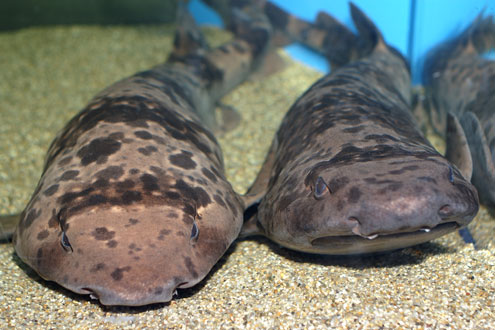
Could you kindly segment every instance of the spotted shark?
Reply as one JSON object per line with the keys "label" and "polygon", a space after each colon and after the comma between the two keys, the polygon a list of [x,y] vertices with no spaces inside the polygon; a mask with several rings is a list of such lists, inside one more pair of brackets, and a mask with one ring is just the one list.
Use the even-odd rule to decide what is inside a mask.
{"label": "spotted shark", "polygon": [[477,191],[463,176],[460,170],[435,150],[418,129],[410,110],[411,99],[410,74],[406,60],[398,51],[386,44],[380,32],[366,15],[351,2],[350,8],[353,21],[369,53],[333,71],[316,82],[294,103],[285,116],[274,138],[264,163],[255,181],[246,194],[246,201],[252,205],[246,212],[246,221],[241,236],[261,234],[288,248],[311,253],[340,255],[369,253],[393,250],[425,242],[467,225],[477,213],[479,206]]}
{"label": "spotted shark", "polygon": [[[484,58],[480,54],[495,48],[495,16],[485,16],[481,13],[464,31],[454,38],[439,45],[430,51],[426,58],[423,73],[423,77],[427,99],[430,107],[430,122],[439,134],[460,142],[455,144],[450,144],[451,148],[446,151],[455,158],[454,162],[471,164],[473,168],[472,175],[472,181],[479,193],[481,201],[491,206],[495,206],[495,61]],[[466,154],[458,149],[464,148],[466,144],[470,152]]]}
{"label": "spotted shark", "polygon": [[216,49],[205,49],[203,39],[183,5],[179,13],[179,27],[174,43],[176,52],[164,63],[117,82],[100,93],[62,129],[49,148],[40,181],[21,217],[13,238],[16,254],[41,276],[79,294],[88,294],[105,305],[124,305],[135,306],[170,301],[178,288],[192,287],[204,278],[241,231],[244,204],[225,177],[222,153],[213,132],[217,126],[214,114],[214,104],[224,95],[245,79],[262,62],[271,34],[271,27],[257,9],[250,16],[244,12],[234,14],[235,38]]}
{"label": "spotted shark", "polygon": [[[352,31],[339,21],[324,12],[319,12],[316,18],[315,22],[309,22],[289,13],[273,2],[264,0],[254,0],[267,18],[272,26],[273,34],[271,41],[273,47],[283,47],[295,42],[300,43],[323,54],[328,61],[332,69],[337,68],[351,61],[360,58],[365,50],[366,45],[362,44]],[[226,27],[229,28],[231,19],[231,15],[232,9],[242,10],[249,7],[250,1],[228,0],[202,0],[209,6],[217,12],[221,17]]]}

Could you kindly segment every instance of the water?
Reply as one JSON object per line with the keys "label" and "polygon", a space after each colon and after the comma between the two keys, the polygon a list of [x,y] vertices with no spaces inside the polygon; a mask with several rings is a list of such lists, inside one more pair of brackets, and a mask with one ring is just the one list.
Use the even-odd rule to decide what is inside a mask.
{"label": "water", "polygon": [[[494,246],[495,221],[492,211],[483,207],[470,228],[472,235],[482,249],[476,250],[455,233],[421,246],[372,257],[337,258],[307,255],[283,249],[263,239],[245,240],[236,244],[206,279],[196,288],[180,291],[178,299],[169,304],[136,308],[103,308],[86,298],[71,293],[41,279],[18,259],[9,244],[0,244],[0,328],[32,327],[61,328],[66,327],[105,328],[117,325],[122,328],[156,327],[179,328],[310,328],[340,327],[345,328],[394,328],[489,329],[495,326],[494,316],[495,265]],[[171,48],[173,29],[170,25],[120,26],[70,25],[56,26],[43,26],[0,32],[0,187],[0,210],[2,214],[22,211],[35,187],[41,173],[45,152],[58,130],[101,89],[119,79],[163,61]],[[285,70],[263,80],[247,82],[225,98],[224,102],[233,105],[243,113],[243,123],[236,129],[219,137],[224,153],[228,176],[237,191],[244,192],[254,178],[283,115],[298,95],[302,94],[321,74],[301,64],[291,64]],[[228,39],[228,34],[209,28],[206,32],[214,44]],[[357,2],[371,16],[388,6],[373,6],[378,8],[368,12],[369,3]],[[442,148],[443,140],[430,135],[435,146]],[[463,27],[472,16],[467,15],[457,23]],[[429,2],[417,2],[417,8],[426,7]]]}

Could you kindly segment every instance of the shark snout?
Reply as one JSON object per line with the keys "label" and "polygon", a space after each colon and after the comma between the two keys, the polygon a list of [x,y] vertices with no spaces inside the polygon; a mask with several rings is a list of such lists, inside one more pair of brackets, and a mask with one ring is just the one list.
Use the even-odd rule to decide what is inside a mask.
{"label": "shark snout", "polygon": [[149,286],[144,284],[142,288],[136,287],[136,283],[129,283],[127,290],[101,285],[95,283],[74,289],[70,289],[76,292],[83,294],[88,294],[93,299],[99,300],[101,304],[109,306],[140,306],[157,303],[169,302],[177,292],[177,288],[191,286],[184,282],[178,278],[174,278],[171,282],[166,285]]}
{"label": "shark snout", "polygon": [[454,223],[457,227],[461,227],[469,223],[477,211],[477,204],[469,201],[469,199],[462,199],[455,195],[450,196],[446,194],[442,194],[434,190],[428,190],[422,194],[399,194],[388,196],[387,200],[376,201],[371,199],[363,201],[357,210],[353,210],[347,217],[354,234],[371,239],[375,238],[379,235],[386,235],[418,231],[428,232],[432,229],[444,223]]}

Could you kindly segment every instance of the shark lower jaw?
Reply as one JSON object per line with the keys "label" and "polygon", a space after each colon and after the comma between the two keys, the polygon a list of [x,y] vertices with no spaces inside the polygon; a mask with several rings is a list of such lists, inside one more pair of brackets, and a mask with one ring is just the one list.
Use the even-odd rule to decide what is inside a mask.
{"label": "shark lower jaw", "polygon": [[446,222],[438,225],[432,228],[423,228],[416,230],[407,232],[391,233],[376,234],[365,237],[356,235],[334,236],[325,236],[316,238],[311,241],[311,245],[306,252],[322,254],[339,255],[365,254],[389,251],[408,247],[426,242],[454,231],[462,227],[457,222]]}

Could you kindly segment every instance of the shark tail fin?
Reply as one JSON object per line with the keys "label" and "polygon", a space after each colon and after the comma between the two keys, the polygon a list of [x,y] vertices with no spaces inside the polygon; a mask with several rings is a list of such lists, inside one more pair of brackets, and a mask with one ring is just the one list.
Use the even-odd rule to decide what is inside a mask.
{"label": "shark tail fin", "polygon": [[189,54],[195,53],[199,51],[204,51],[208,49],[208,44],[202,32],[201,32],[194,19],[189,12],[185,1],[179,1],[178,6],[176,23],[177,27],[175,32],[173,44],[174,47],[171,55],[171,59],[176,58],[180,58]]}

